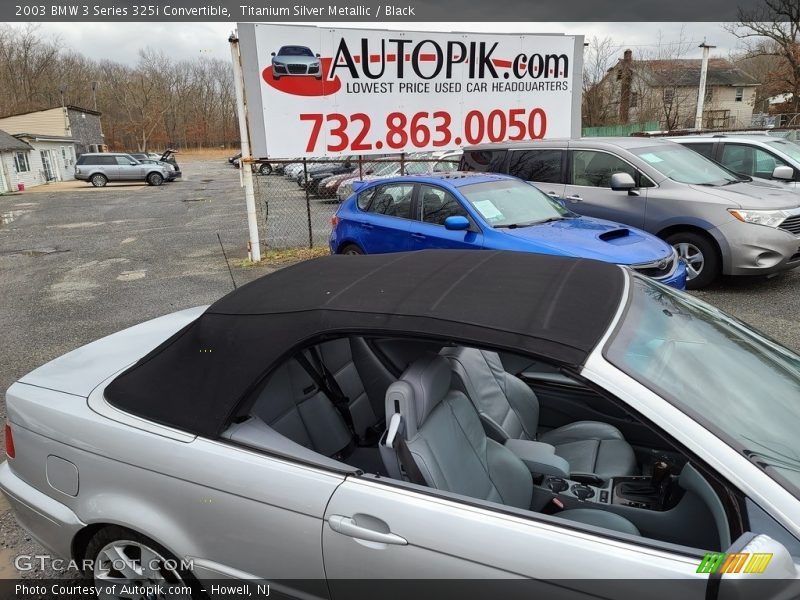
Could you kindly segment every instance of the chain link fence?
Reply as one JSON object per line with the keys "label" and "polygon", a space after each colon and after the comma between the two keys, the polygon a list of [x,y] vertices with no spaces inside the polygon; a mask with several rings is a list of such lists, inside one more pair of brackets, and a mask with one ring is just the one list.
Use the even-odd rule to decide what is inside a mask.
{"label": "chain link fence", "polygon": [[365,157],[349,157],[338,159],[276,160],[253,162],[255,199],[261,223],[260,228],[267,249],[280,250],[295,248],[327,246],[331,228],[331,219],[342,201],[352,193],[352,183],[357,180],[368,180],[410,174],[422,174],[457,170],[460,158],[459,150],[428,156],[421,156],[412,154],[377,158]]}

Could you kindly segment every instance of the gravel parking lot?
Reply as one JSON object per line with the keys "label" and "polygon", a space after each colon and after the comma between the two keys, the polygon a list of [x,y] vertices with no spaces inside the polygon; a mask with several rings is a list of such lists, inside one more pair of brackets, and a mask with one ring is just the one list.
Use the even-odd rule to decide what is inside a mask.
{"label": "gravel parking lot", "polygon": [[[237,283],[242,284],[273,269],[275,265],[246,268],[238,265],[245,256],[246,225],[243,195],[238,186],[238,172],[221,160],[183,163],[184,179],[155,188],[142,185],[112,185],[103,189],[73,185],[61,191],[32,191],[0,197],[0,277],[0,389],[4,391],[13,381],[40,364],[99,337],[165,313],[214,301],[231,289],[230,277],[215,234],[220,234],[231,262]],[[796,351],[800,351],[800,273],[790,273],[770,279],[726,280],[697,295],[762,330]],[[12,563],[15,555],[42,552],[15,524],[6,504],[0,499],[0,578],[20,577]],[[308,242],[304,198],[295,190],[291,202],[271,201],[268,236],[279,237],[298,222],[306,229],[300,239]],[[323,243],[335,204],[312,200],[314,243]],[[281,185],[276,177],[261,177],[259,199],[269,198],[271,186]],[[22,574],[27,577],[53,576],[52,572],[38,570]],[[5,406],[0,403],[0,418],[5,419]]]}

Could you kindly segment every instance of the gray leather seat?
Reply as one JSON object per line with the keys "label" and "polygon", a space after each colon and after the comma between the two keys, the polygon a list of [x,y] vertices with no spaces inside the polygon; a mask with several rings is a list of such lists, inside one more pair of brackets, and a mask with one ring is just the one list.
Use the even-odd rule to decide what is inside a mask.
{"label": "gray leather seat", "polygon": [[593,421],[579,421],[545,432],[538,432],[539,404],[536,395],[527,384],[505,370],[498,354],[494,352],[462,347],[444,349],[442,353],[450,362],[454,373],[468,397],[474,405],[490,436],[502,442],[509,438],[543,442],[555,446],[555,452],[569,463],[571,475],[594,474],[601,478],[636,474],[637,470],[634,452],[617,428],[605,423]]}
{"label": "gray leather seat", "polygon": [[[532,475],[522,461],[504,446],[486,436],[475,408],[463,392],[451,387],[451,369],[447,360],[437,354],[430,354],[415,361],[398,381],[389,386],[386,396],[387,423],[397,411],[403,422],[397,435],[402,435],[415,463],[430,487],[528,510],[531,504],[533,489]],[[557,516],[579,522],[637,535],[639,531],[630,521],[616,514],[594,509],[565,510]]]}
{"label": "gray leather seat", "polygon": [[[319,389],[312,378],[296,359],[290,359],[280,366],[269,378],[254,404],[252,412],[268,425],[291,440],[327,456],[336,456],[354,440],[341,414],[324,391]],[[378,361],[362,338],[342,338],[322,343],[318,346],[319,356],[348,400],[348,406],[356,432],[362,437],[368,428],[380,425],[383,418],[383,401],[386,389],[395,379]],[[353,452],[364,454],[360,449],[347,449],[347,454],[351,456]],[[304,351],[311,365],[316,364],[309,352]]]}
{"label": "gray leather seat", "polygon": [[349,446],[352,441],[352,436],[341,415],[327,396],[317,388],[310,376],[296,360],[290,359],[277,368],[271,376],[253,406],[252,412],[272,428],[291,440],[326,456],[334,456]]}

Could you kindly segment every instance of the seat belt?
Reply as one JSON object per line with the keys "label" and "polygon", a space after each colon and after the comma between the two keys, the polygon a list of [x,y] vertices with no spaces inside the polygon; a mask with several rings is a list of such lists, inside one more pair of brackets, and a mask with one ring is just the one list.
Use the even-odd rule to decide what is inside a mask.
{"label": "seat belt", "polygon": [[391,418],[387,432],[386,439],[386,444],[395,449],[400,465],[410,482],[424,486],[428,485],[407,445],[403,436],[400,432],[402,418],[399,413],[394,413]]}
{"label": "seat belt", "polygon": [[339,394],[336,394],[323,377],[311,364],[301,350],[295,357],[298,362],[313,380],[316,385],[322,392],[326,394],[342,417],[351,434],[356,443],[359,439],[355,431],[352,415],[349,409],[349,404],[346,398],[341,392],[341,389],[338,389]]}
{"label": "seat belt", "polygon": [[396,435],[393,446],[397,451],[400,464],[405,472],[411,483],[422,485],[427,487],[428,485],[422,473],[416,463],[402,435]]}

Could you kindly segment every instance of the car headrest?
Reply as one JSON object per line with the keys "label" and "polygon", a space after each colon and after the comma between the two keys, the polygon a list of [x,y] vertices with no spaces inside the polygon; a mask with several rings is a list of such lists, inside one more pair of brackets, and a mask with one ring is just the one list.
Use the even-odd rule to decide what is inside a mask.
{"label": "car headrest", "polygon": [[390,385],[386,394],[386,419],[388,424],[393,413],[398,412],[402,415],[405,427],[404,438],[410,439],[425,421],[433,409],[444,399],[451,387],[451,369],[447,360],[439,355],[431,353],[427,353],[409,366],[398,381]]}

